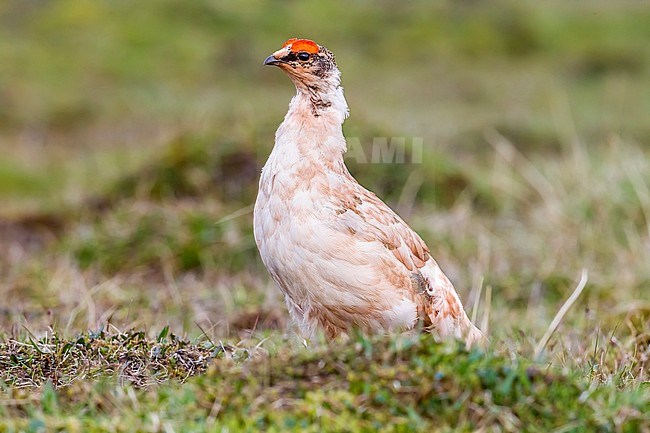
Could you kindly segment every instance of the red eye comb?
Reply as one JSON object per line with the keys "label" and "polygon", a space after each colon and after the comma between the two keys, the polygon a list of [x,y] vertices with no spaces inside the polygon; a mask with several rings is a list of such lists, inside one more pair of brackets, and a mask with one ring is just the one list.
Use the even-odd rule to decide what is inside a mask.
{"label": "red eye comb", "polygon": [[282,49],[283,48],[294,43],[294,42],[298,41],[298,38],[290,38],[282,45]]}
{"label": "red eye comb", "polygon": [[291,38],[284,43],[282,47],[285,47],[291,45],[291,52],[298,52],[302,51],[310,53],[318,53],[319,49],[318,45],[314,42],[310,40],[306,39]]}

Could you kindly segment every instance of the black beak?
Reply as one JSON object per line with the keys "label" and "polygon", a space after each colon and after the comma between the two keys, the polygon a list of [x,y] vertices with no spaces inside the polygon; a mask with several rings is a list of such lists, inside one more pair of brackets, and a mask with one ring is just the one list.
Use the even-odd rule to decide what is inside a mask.
{"label": "black beak", "polygon": [[263,61],[263,65],[276,65],[280,63],[282,63],[282,61],[276,58],[272,55],[270,55]]}

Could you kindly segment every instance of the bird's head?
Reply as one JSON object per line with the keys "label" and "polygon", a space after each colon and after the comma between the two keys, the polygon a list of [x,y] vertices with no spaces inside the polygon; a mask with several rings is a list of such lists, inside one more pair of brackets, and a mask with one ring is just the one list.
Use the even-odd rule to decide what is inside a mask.
{"label": "bird's head", "polygon": [[295,84],[297,88],[319,93],[323,91],[327,92],[332,87],[337,87],[340,82],[340,75],[332,52],[310,40],[293,38],[286,41],[280,50],[276,51],[265,59],[263,64],[277,66],[286,72]]}

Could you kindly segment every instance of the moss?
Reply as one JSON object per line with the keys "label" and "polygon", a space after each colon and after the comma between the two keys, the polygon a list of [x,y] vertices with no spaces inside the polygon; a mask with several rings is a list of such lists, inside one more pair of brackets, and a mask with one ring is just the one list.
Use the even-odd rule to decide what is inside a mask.
{"label": "moss", "polygon": [[224,359],[215,360],[206,373],[178,386],[170,384],[135,393],[115,385],[79,383],[71,385],[72,392],[44,387],[39,400],[19,405],[21,410],[31,414],[26,418],[15,417],[20,408],[14,406],[0,423],[5,428],[24,428],[34,423],[53,428],[64,426],[71,420],[55,412],[74,414],[86,431],[98,431],[110,425],[110,431],[133,431],[149,428],[156,423],[181,431],[221,427],[239,431],[370,431],[403,432],[418,430],[473,431],[480,427],[505,431],[547,431],[557,429],[576,431],[639,431],[650,426],[646,414],[650,406],[650,390],[644,386],[620,391],[609,387],[591,387],[576,375],[544,370],[529,361],[508,359],[491,353],[465,350],[460,344],[435,344],[429,335],[418,337],[353,338],[349,342],[309,349],[286,346],[275,355],[255,357],[247,361]]}

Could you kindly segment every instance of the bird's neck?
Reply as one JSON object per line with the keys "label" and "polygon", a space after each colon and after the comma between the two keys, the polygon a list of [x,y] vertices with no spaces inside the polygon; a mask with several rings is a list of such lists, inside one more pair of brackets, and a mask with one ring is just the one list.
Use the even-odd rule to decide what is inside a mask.
{"label": "bird's neck", "polygon": [[297,92],[290,104],[288,113],[276,133],[275,145],[271,157],[277,164],[287,168],[308,164],[339,168],[343,165],[343,155],[347,149],[342,130],[342,124],[348,114],[348,110],[342,87],[336,83],[326,86],[321,83],[320,87],[301,85],[296,84]]}
{"label": "bird's neck", "polygon": [[294,80],[297,92],[296,96],[292,100],[289,109],[289,116],[293,111],[298,112],[308,107],[314,117],[326,117],[325,121],[333,121],[342,124],[349,114],[347,103],[345,99],[343,89],[340,84],[340,75],[337,70],[333,75],[324,80],[314,81],[300,81]]}

